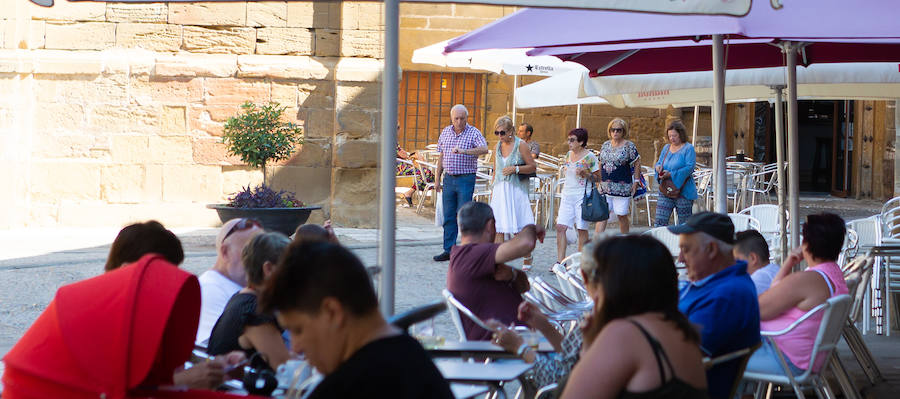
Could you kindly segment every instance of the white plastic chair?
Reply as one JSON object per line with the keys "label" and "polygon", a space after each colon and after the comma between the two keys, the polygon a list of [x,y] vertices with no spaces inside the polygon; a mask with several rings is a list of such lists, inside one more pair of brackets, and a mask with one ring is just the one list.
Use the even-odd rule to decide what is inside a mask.
{"label": "white plastic chair", "polygon": [[755,230],[760,231],[760,221],[753,217],[745,214],[729,213],[728,215],[731,219],[734,226],[735,232],[738,232],[748,230]]}
{"label": "white plastic chair", "polygon": [[[770,374],[758,372],[745,371],[743,376],[745,380],[758,381],[763,383],[783,385],[791,385],[797,398],[804,399],[803,387],[812,387],[819,398],[835,398],[834,394],[821,376],[823,371],[832,364],[825,362],[818,371],[811,367],[798,376],[794,376],[789,369],[782,353],[775,343],[774,337],[783,335],[793,330],[801,323],[816,313],[822,312],[822,319],[815,339],[810,358],[810,364],[816,364],[816,360],[822,358],[829,359],[834,355],[834,351],[840,338],[850,310],[851,300],[850,295],[838,295],[815,307],[784,329],[779,331],[761,331],[761,335],[771,344],[782,367],[782,372]],[[762,390],[757,389],[757,398],[761,396]]]}
{"label": "white plastic chair", "polygon": [[[778,234],[780,229],[779,222],[779,208],[777,205],[769,204],[762,204],[758,205],[753,205],[742,210],[738,213],[754,217],[759,223],[759,232],[765,234]],[[785,219],[787,223],[789,220],[789,213],[785,210]]]}
{"label": "white plastic chair", "polygon": [[646,231],[642,234],[648,234],[660,241],[667,247],[674,258],[677,259],[680,253],[679,240],[678,235],[670,232],[667,227],[657,227]]}

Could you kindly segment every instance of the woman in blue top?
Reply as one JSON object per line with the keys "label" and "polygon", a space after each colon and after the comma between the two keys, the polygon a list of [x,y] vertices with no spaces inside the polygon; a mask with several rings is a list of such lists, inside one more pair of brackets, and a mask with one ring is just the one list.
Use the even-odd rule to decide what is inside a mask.
{"label": "woman in blue top", "polygon": [[669,143],[665,145],[655,166],[657,174],[657,181],[661,182],[667,178],[671,179],[675,186],[681,189],[677,199],[668,198],[661,193],[658,197],[655,220],[655,226],[667,226],[673,209],[677,209],[678,220],[682,223],[691,216],[693,202],[697,197],[697,191],[692,177],[696,159],[695,150],[691,143],[687,142],[686,130],[684,125],[679,119],[669,123],[666,132]]}

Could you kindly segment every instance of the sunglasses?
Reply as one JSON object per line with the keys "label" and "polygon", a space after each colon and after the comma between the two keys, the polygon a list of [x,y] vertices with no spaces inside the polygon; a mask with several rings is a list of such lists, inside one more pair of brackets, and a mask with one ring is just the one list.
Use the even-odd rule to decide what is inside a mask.
{"label": "sunglasses", "polygon": [[573,137],[569,137],[571,138],[568,138],[568,142],[572,143],[577,142],[577,139]]}
{"label": "sunglasses", "polygon": [[238,222],[234,224],[231,228],[226,234],[222,240],[223,244],[228,237],[236,232],[245,230],[253,228],[254,226],[262,229],[263,227],[260,221],[252,218],[241,218]]}
{"label": "sunglasses", "polygon": [[624,133],[624,128],[610,128],[609,131],[614,133],[618,132],[619,133]]}
{"label": "sunglasses", "polygon": [[494,134],[501,137],[507,135],[507,132],[505,131],[495,131]]}

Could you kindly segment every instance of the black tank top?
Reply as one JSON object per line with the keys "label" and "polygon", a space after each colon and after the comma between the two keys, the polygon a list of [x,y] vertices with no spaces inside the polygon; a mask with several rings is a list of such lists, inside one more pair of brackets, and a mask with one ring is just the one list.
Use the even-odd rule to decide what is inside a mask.
{"label": "black tank top", "polygon": [[[640,324],[633,320],[627,319],[632,323],[641,331],[653,350],[657,363],[660,376],[661,386],[648,391],[635,393],[635,392],[624,391],[617,397],[621,399],[654,399],[658,398],[673,399],[707,399],[708,395],[705,389],[699,389],[690,385],[676,376],[673,368],[661,344],[644,329]],[[663,360],[672,376],[667,382],[663,365]]]}

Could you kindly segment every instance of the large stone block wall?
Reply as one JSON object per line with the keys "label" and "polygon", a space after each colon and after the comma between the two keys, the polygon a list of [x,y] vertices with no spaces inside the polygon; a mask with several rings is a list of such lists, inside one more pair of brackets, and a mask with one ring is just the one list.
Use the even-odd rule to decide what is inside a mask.
{"label": "large stone block wall", "polygon": [[233,190],[262,181],[262,172],[248,168],[227,153],[220,141],[224,122],[238,111],[243,101],[278,102],[288,107],[287,118],[304,126],[306,141],[291,159],[267,168],[270,181],[276,188],[292,190],[306,203],[323,206],[323,212],[313,212],[314,222],[330,216],[338,225],[368,227],[377,224],[377,157],[383,49],[382,7],[379,2],[243,2],[130,4],[57,1],[53,8],[41,8],[28,2],[4,1],[14,11],[0,18],[0,165],[6,172],[0,182],[14,193],[0,200],[0,228],[27,226],[117,226],[132,221],[154,218],[173,226],[213,225],[218,221],[213,211],[204,208],[207,203],[222,202]]}

